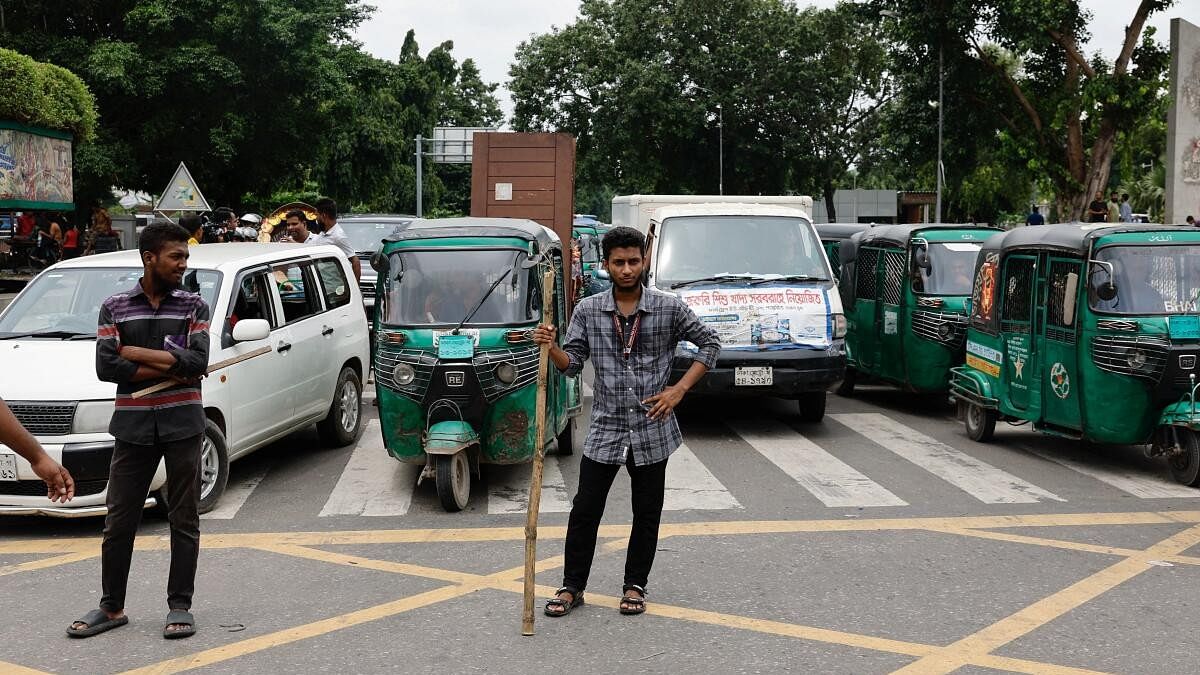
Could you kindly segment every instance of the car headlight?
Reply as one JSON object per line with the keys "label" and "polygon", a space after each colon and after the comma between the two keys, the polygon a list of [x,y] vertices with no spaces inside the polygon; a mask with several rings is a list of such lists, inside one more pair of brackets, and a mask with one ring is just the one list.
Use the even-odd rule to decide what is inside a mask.
{"label": "car headlight", "polygon": [[72,434],[84,434],[103,433],[107,432],[116,405],[113,400],[106,401],[82,401],[77,405],[72,425]]}
{"label": "car headlight", "polygon": [[1127,362],[1130,368],[1135,369],[1141,369],[1146,363],[1146,355],[1141,349],[1130,349],[1127,355]]}
{"label": "car headlight", "polygon": [[495,378],[504,384],[508,385],[513,383],[517,376],[517,369],[511,362],[502,362],[495,367]]}
{"label": "car headlight", "polygon": [[844,338],[847,333],[847,321],[845,315],[840,313],[833,314],[833,336],[835,339]]}
{"label": "car headlight", "polygon": [[415,380],[415,370],[409,365],[405,363],[398,363],[393,370],[393,379],[395,383],[400,386],[408,386]]}

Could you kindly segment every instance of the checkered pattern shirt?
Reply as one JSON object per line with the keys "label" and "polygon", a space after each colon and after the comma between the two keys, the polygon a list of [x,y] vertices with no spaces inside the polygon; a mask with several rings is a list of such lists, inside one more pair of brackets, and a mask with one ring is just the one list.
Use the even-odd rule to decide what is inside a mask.
{"label": "checkered pattern shirt", "polygon": [[[645,287],[635,312],[641,319],[639,333],[627,360],[614,323],[614,317],[620,318],[613,294],[605,292],[584,299],[575,310],[562,347],[570,361],[565,373],[572,377],[580,372],[586,360],[591,359],[596,374],[591,422],[584,447],[584,455],[598,463],[625,464],[630,451],[637,466],[665,461],[683,442],[673,411],[660,421],[646,417],[651,406],[641,402],[667,387],[678,342],[687,341],[699,347],[692,358],[712,369],[721,349],[716,332],[703,324],[690,308],[678,297]],[[633,319],[625,321],[622,330],[628,341]]]}

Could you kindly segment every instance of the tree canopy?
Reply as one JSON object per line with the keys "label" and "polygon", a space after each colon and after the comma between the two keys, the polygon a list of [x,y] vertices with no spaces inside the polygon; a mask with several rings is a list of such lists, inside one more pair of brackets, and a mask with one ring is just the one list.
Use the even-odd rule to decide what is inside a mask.
{"label": "tree canopy", "polygon": [[89,142],[94,138],[97,121],[97,113],[95,99],[81,79],[67,69],[48,63],[40,62],[11,50],[0,48],[0,90],[6,93],[0,97],[0,120],[8,120],[39,127],[72,133],[79,142]]}

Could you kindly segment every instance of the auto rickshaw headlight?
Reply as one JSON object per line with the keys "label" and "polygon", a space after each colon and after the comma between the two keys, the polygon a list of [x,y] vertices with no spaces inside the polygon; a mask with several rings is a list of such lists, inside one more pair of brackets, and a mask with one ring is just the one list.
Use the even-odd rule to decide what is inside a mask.
{"label": "auto rickshaw headlight", "polygon": [[1127,362],[1130,368],[1137,369],[1141,369],[1146,363],[1146,355],[1141,349],[1131,349],[1128,353],[1127,358]]}
{"label": "auto rickshaw headlight", "polygon": [[415,380],[415,370],[408,363],[398,363],[393,370],[393,379],[395,383],[400,386],[408,386]]}
{"label": "auto rickshaw headlight", "polygon": [[517,369],[511,362],[502,362],[496,366],[494,373],[496,378],[504,384],[508,385],[513,383],[517,376]]}
{"label": "auto rickshaw headlight", "polygon": [[952,325],[945,323],[938,326],[937,331],[938,337],[944,341],[950,341],[953,337],[954,331]]}
{"label": "auto rickshaw headlight", "polygon": [[838,313],[833,315],[833,337],[836,339],[845,337],[847,333],[847,322],[844,314]]}

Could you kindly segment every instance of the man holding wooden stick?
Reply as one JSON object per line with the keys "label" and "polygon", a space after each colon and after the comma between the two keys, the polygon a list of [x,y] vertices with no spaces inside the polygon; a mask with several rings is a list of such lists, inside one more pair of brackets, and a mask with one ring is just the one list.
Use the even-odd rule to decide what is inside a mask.
{"label": "man holding wooden stick", "polygon": [[[642,286],[647,241],[639,231],[617,226],[602,238],[603,264],[613,280],[613,291],[583,299],[572,317],[563,348],[556,347],[554,326],[542,325],[534,333],[536,343],[550,345],[549,357],[556,367],[570,375],[577,374],[590,357],[596,373],[592,417],[580,465],[579,486],[573,501],[566,538],[563,586],[545,605],[546,616],[561,616],[582,605],[608,492],[621,466],[626,465],[632,484],[633,522],[628,546],[620,613],[641,615],[645,610],[645,589],[655,554],[665,491],[665,472],[669,456],[683,442],[673,409],[716,361],[720,350],[719,338],[679,298]],[[683,340],[698,346],[692,365],[678,383],[668,386],[676,346]]]}
{"label": "man holding wooden stick", "polygon": [[[163,633],[164,638],[188,637],[196,632],[190,611],[199,549],[199,516],[201,449],[206,422],[201,397],[200,379],[207,371],[209,353],[209,309],[199,295],[180,288],[188,264],[188,232],[170,223],[147,226],[138,240],[144,269],[140,281],[131,289],[108,298],[101,306],[97,332],[97,374],[101,380],[117,383],[116,406],[108,431],[117,439],[110,467],[102,548],[102,598],[99,606],[71,625],[67,632],[71,637],[88,637],[128,623],[124,607],[134,541],[148,490],[161,459],[166,461],[171,560],[168,587],[169,611]],[[164,380],[175,385],[135,399],[135,391]]]}

